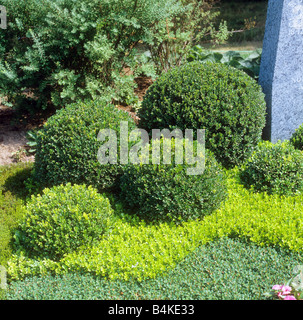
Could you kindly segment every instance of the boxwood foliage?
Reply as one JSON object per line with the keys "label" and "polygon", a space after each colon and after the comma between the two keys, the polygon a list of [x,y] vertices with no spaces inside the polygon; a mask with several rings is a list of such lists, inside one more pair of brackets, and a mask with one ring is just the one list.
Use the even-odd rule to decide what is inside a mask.
{"label": "boxwood foliage", "polygon": [[50,258],[56,260],[62,257],[65,253],[69,253],[76,249],[83,244],[87,245],[96,243],[108,229],[113,211],[108,199],[97,192],[97,190],[90,186],[80,185],[72,185],[69,183],[65,185],[56,186],[51,189],[45,188],[42,195],[33,196],[23,209],[23,217],[17,230],[15,236],[16,247],[20,249],[25,249],[30,256],[32,255]]}
{"label": "boxwood foliage", "polygon": [[[120,180],[121,196],[123,202],[133,211],[143,218],[149,221],[161,220],[162,221],[173,221],[177,223],[201,218],[211,213],[218,208],[227,195],[227,189],[226,178],[222,167],[216,160],[212,152],[206,150],[206,155],[195,148],[191,149],[198,155],[196,167],[201,166],[201,162],[205,161],[205,170],[200,172],[197,170],[195,174],[189,175],[188,169],[193,169],[193,165],[189,164],[189,158],[185,158],[184,147],[182,150],[184,158],[182,164],[176,160],[177,142],[172,138],[172,144],[171,163],[167,165],[163,157],[166,150],[168,138],[159,140],[153,140],[150,145],[151,152],[157,143],[161,149],[162,155],[157,164],[151,158],[148,164],[131,164],[125,167],[123,175]],[[183,147],[185,144],[185,139],[177,141]]]}
{"label": "boxwood foliage", "polygon": [[223,238],[201,246],[184,258],[175,268],[156,278],[142,281],[108,280],[98,278],[87,274],[71,273],[60,276],[47,275],[42,277],[30,277],[22,281],[15,281],[10,284],[7,293],[7,300],[125,300],[167,300],[260,300],[265,299],[263,293],[277,283],[285,283],[293,275],[292,271],[295,266],[301,264],[303,254],[290,252],[288,250],[266,247],[261,248],[252,243],[227,238]]}
{"label": "boxwood foliage", "polygon": [[303,149],[303,124],[299,126],[292,135],[290,141],[293,146],[297,149],[302,151]]}
{"label": "boxwood foliage", "polygon": [[0,169],[0,265],[4,265],[7,259],[9,259],[12,252],[11,244],[14,231],[17,227],[19,221],[22,216],[21,212],[21,208],[26,196],[24,181],[30,176],[32,168],[32,163],[19,163],[6,166],[1,166]]}
{"label": "boxwood foliage", "polygon": [[279,141],[275,144],[268,141],[265,141],[260,143],[257,149],[242,168],[240,176],[242,182],[247,188],[252,187],[255,191],[266,192],[270,194],[290,195],[298,192],[302,192],[303,188],[302,173],[303,175],[303,154],[301,151],[297,150],[287,141],[283,142]]}
{"label": "boxwood foliage", "polygon": [[[171,0],[18,0],[2,0],[0,4],[6,7],[9,26],[6,31],[0,33],[0,88],[1,96],[6,98],[4,102],[11,106],[19,106],[30,111],[39,111],[46,108],[57,107],[80,100],[100,98],[109,101],[114,100],[129,103],[139,100],[134,93],[135,82],[134,78],[142,72],[151,70],[150,64],[138,62],[144,58],[138,58],[138,52],[135,48],[138,43],[142,41],[146,44],[163,43],[166,38],[166,22],[182,15],[189,2]],[[127,65],[131,70],[130,74],[126,75],[123,69]],[[208,17],[206,26],[210,24]],[[178,35],[179,39],[184,36]]]}
{"label": "boxwood foliage", "polygon": [[238,167],[228,174],[228,183],[229,197],[218,210],[202,219],[186,222],[179,225],[165,222],[152,224],[144,222],[134,215],[126,215],[120,205],[115,207],[115,217],[121,209],[120,215],[124,218],[118,220],[111,232],[101,239],[95,247],[83,246],[76,251],[66,255],[59,262],[48,259],[30,259],[21,253],[13,254],[7,264],[8,281],[21,280],[36,275],[56,274],[61,275],[70,272],[89,273],[112,280],[128,280],[132,279],[140,281],[157,277],[162,273],[171,269],[199,246],[223,237],[241,238],[252,242],[260,246],[269,246],[298,252],[302,254],[303,240],[303,219],[302,215],[303,205],[303,194],[285,197],[252,192],[239,183]]}
{"label": "boxwood foliage", "polygon": [[161,75],[147,91],[138,114],[140,119],[139,126],[146,129],[178,128],[182,130],[189,129],[206,129],[206,147],[215,153],[216,157],[225,167],[229,168],[242,163],[247,159],[261,138],[262,130],[265,125],[265,115],[266,109],[264,97],[260,86],[250,77],[242,71],[220,63],[209,63],[191,62],[181,67],[173,69]]}
{"label": "boxwood foliage", "polygon": [[48,187],[54,185],[68,182],[92,185],[100,189],[107,189],[115,187],[117,177],[123,172],[118,158],[117,164],[100,164],[97,158],[98,152],[103,142],[98,141],[98,135],[101,129],[110,129],[115,130],[117,137],[117,143],[119,147],[120,135],[120,122],[126,121],[130,130],[134,129],[136,126],[132,118],[128,113],[118,109],[114,106],[103,102],[92,101],[69,105],[65,108],[59,110],[56,114],[49,118],[47,122],[37,135],[36,158],[35,157],[34,177],[39,183]]}

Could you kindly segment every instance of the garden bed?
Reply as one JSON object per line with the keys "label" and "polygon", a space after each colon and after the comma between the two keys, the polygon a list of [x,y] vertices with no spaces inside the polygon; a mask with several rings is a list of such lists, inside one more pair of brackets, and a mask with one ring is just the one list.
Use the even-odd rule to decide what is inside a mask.
{"label": "garden bed", "polygon": [[[258,82],[261,52],[208,52],[198,43],[223,43],[236,46],[235,39],[254,40],[253,46],[261,46],[264,28],[265,2],[253,7],[263,12],[257,20],[245,11],[245,21],[235,19],[234,25],[251,30],[236,33],[229,43],[225,41],[231,33],[224,22],[216,24],[220,18],[216,2],[157,0],[148,2],[129,0],[105,1],[100,8],[99,1],[86,0],[46,1],[43,6],[37,6],[37,0],[3,0],[9,14],[10,32],[0,37],[1,94],[14,105],[13,110],[0,106],[0,265],[5,267],[7,278],[7,290],[0,290],[0,297],[4,299],[105,299],[127,299],[220,300],[303,299],[303,286],[293,282],[294,268],[303,264],[303,124],[289,141],[275,144],[262,140],[262,132],[266,123],[266,105],[263,92]],[[176,134],[192,128],[193,136],[188,145],[188,136],[170,139],[169,161],[164,160],[164,144],[168,138],[150,139],[155,128],[174,130]],[[36,155],[26,155],[27,133],[34,130],[31,143]],[[238,6],[233,2],[224,2],[230,8],[222,13],[232,18]],[[150,143],[146,149],[133,137],[139,131]],[[158,148],[158,162],[153,162],[149,154]],[[200,128],[205,130],[205,146],[196,138],[202,135]],[[264,295],[273,287],[282,292]],[[1,268],[1,285],[5,282]]]}
{"label": "garden bed", "polygon": [[[256,194],[247,190],[239,183],[237,170],[231,170],[229,182],[229,199],[216,213],[200,221],[191,222],[178,227],[169,224],[151,225],[140,222],[122,211],[118,202],[114,208],[118,219],[109,239],[105,238],[95,247],[84,246],[78,251],[57,262],[46,259],[30,259],[18,254],[10,253],[8,272],[9,283],[7,299],[76,299],[135,299],[161,299],[252,300],[268,299],[264,294],[275,284],[285,284],[293,275],[293,268],[302,264],[303,258],[301,249],[303,241],[302,234],[302,215],[303,203],[302,196],[283,198],[261,194]],[[29,176],[30,165],[16,164],[2,172],[4,179],[1,183],[2,192],[7,197],[11,194],[15,200],[10,200],[10,206],[17,208],[25,197],[23,183]],[[17,219],[12,225],[16,225]]]}

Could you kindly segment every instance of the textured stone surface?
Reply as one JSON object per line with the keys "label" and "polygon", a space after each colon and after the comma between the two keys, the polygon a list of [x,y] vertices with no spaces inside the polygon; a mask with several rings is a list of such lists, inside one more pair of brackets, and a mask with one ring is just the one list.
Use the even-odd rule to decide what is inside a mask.
{"label": "textured stone surface", "polygon": [[275,143],[279,140],[289,139],[293,133],[303,122],[303,0],[269,0],[265,34],[262,53],[260,77],[259,82],[266,96],[267,108],[267,125],[264,132],[264,137]]}

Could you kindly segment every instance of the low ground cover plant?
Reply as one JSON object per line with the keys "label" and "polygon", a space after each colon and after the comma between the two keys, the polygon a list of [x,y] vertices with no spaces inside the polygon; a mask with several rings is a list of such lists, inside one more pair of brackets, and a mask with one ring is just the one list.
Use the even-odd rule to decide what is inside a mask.
{"label": "low ground cover plant", "polygon": [[262,50],[257,50],[253,52],[249,52],[233,51],[222,52],[208,51],[199,45],[192,47],[187,57],[187,61],[198,61],[204,63],[206,62],[221,63],[228,65],[243,71],[253,78],[258,80],[260,71],[261,57]]}
{"label": "low ground cover plant", "polygon": [[173,268],[200,245],[210,243],[216,239],[226,237],[237,238],[252,242],[259,246],[269,246],[302,254],[303,236],[302,229],[302,195],[284,197],[262,193],[255,193],[247,189],[241,184],[238,175],[240,170],[236,169],[229,173],[228,183],[229,197],[219,209],[204,219],[186,222],[180,225],[165,222],[154,224],[148,224],[135,216],[126,215],[121,205],[115,208],[115,213],[120,216],[109,235],[101,239],[99,243],[92,247],[84,245],[77,250],[64,256],[59,262],[49,259],[30,259],[23,253],[12,255],[7,265],[8,275],[10,281],[22,280],[28,277],[51,274],[63,275],[69,272],[83,272],[113,280],[118,279],[122,280],[141,281],[145,279],[154,279],[167,272]]}
{"label": "low ground cover plant", "polygon": [[[0,266],[4,267],[14,251],[12,246],[14,231],[17,227],[21,217],[21,209],[29,193],[25,189],[24,181],[30,177],[32,168],[32,164],[28,163],[19,163],[14,165],[4,166],[0,166]],[[5,291],[0,288],[0,299],[5,298]]]}
{"label": "low ground cover plant", "polygon": [[0,265],[3,265],[10,256],[12,252],[11,244],[13,236],[13,230],[17,227],[21,214],[21,209],[27,196],[27,192],[25,190],[25,186],[24,181],[30,177],[32,168],[32,164],[27,164],[21,163],[13,165],[0,167]]}
{"label": "low ground cover plant", "polygon": [[10,256],[11,252],[9,244],[11,240],[11,230],[17,225],[20,215],[19,211],[21,210],[22,201],[15,198],[12,194],[8,193],[3,194],[1,191],[0,196],[0,265]]}
{"label": "low ground cover plant", "polygon": [[31,276],[22,281],[12,282],[7,293],[7,298],[11,300],[25,299],[42,300],[46,299],[57,300],[94,300],[98,299],[105,300],[147,300],[151,299],[168,300],[255,300],[269,299],[262,294],[275,283],[285,282],[292,274],[292,266],[302,263],[302,255],[289,251],[268,246],[260,247],[255,244],[224,237],[199,247],[187,256],[170,271],[154,279],[141,281],[109,280],[101,279],[92,275],[75,273],[70,273],[60,276]]}

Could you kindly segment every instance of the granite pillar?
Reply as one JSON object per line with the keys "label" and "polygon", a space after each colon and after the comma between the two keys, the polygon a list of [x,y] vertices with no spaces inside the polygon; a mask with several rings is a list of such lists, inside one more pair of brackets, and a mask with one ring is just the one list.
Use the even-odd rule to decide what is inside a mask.
{"label": "granite pillar", "polygon": [[267,109],[267,124],[262,137],[275,143],[279,140],[285,140],[290,138],[293,133],[303,122],[303,0],[269,0],[266,25],[261,62],[261,66],[259,82],[262,87],[266,97]]}

